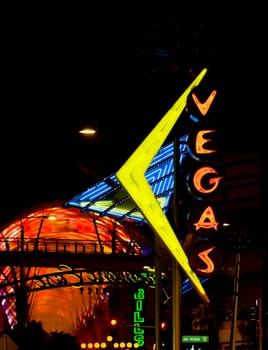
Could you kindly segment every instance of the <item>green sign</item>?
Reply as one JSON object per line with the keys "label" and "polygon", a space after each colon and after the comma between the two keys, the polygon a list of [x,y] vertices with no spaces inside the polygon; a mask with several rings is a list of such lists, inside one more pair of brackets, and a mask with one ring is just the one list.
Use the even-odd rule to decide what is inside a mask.
{"label": "green sign", "polygon": [[183,335],[182,338],[182,343],[208,343],[209,341],[209,336],[203,335],[205,336],[199,335]]}

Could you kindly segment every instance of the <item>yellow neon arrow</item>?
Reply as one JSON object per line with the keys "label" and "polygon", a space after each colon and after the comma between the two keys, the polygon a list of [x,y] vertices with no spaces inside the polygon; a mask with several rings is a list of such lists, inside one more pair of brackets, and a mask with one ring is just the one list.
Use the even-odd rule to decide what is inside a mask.
{"label": "yellow neon arrow", "polygon": [[209,302],[208,297],[201,283],[189,263],[188,258],[183,249],[153,192],[145,177],[145,173],[154,157],[159,150],[186,106],[188,94],[201,82],[208,69],[203,69],[200,73],[184,92],[170,109],[129,158],[117,172],[116,175],[121,184],[132,198],[143,215],[156,233],[162,240],[183,269],[197,291],[205,302]]}

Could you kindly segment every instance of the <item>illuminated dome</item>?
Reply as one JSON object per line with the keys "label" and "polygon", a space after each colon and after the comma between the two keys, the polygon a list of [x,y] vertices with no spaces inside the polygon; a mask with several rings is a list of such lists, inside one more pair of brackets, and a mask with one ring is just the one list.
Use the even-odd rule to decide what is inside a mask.
{"label": "illuminated dome", "polygon": [[[19,252],[33,252],[36,247],[39,252],[61,251],[64,249],[72,253],[94,248],[96,253],[102,254],[117,253],[125,253],[131,243],[132,255],[141,254],[137,238],[141,234],[133,223],[120,223],[109,217],[102,217],[93,212],[83,213],[78,208],[71,208],[65,209],[57,203],[50,203],[33,209],[7,225],[1,231],[0,251]],[[46,332],[66,332],[74,335],[80,326],[96,314],[100,309],[105,313],[107,309],[108,298],[103,291],[107,285],[98,285],[87,287],[85,292],[82,287],[67,286],[56,288],[40,288],[41,281],[37,283],[36,276],[52,274],[63,269],[68,270],[68,266],[60,267],[37,267],[32,264],[23,267],[17,266],[1,266],[0,289],[1,302],[11,329],[17,324],[18,320],[16,309],[16,287],[21,285],[20,279],[27,280],[27,286],[40,287],[38,291],[28,292],[27,297],[28,304],[27,313],[27,321],[34,320],[41,323]],[[116,238],[116,245],[111,244]],[[53,277],[56,285],[57,277]],[[41,283],[45,284],[43,278]]]}

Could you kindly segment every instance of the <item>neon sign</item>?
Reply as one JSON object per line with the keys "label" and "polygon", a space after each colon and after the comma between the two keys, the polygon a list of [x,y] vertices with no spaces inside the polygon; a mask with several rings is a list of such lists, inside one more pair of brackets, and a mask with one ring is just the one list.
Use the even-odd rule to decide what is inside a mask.
{"label": "neon sign", "polygon": [[[190,209],[190,211],[187,215],[188,221],[194,234],[199,238],[197,243],[195,242],[191,249],[190,258],[190,263],[193,269],[198,275],[207,276],[214,274],[219,268],[221,264],[221,253],[213,241],[206,240],[219,229],[220,223],[215,213],[214,203],[218,201],[216,195],[220,187],[223,177],[213,164],[211,159],[218,152],[213,143],[216,130],[212,128],[207,129],[208,119],[208,112],[215,98],[217,91],[213,90],[205,102],[201,103],[195,93],[190,94],[189,106],[194,107],[195,115],[192,114],[190,107],[186,109],[192,121],[199,124],[196,132],[192,136],[192,142],[187,142],[187,150],[190,157],[196,164],[186,171],[185,180],[186,192],[190,197],[190,203],[194,209]],[[206,128],[202,129],[202,123],[206,123]],[[195,114],[200,114],[199,118]],[[189,164],[193,165],[191,160]],[[195,215],[192,214],[195,209]]]}
{"label": "neon sign", "polygon": [[169,134],[187,105],[187,99],[192,90],[198,86],[208,70],[204,68],[183,93],[170,109],[123,165],[116,173],[116,177],[132,199],[147,221],[151,226],[152,230],[156,233],[169,250],[172,255],[181,266],[197,291],[204,301],[208,303],[209,299],[199,279],[189,264],[188,258],[169,221],[158,202],[145,175],[147,169]]}
{"label": "neon sign", "polygon": [[144,329],[142,327],[144,323],[144,317],[142,316],[145,296],[145,291],[143,288],[139,288],[136,294],[135,292],[133,296],[135,303],[135,307],[133,315],[133,321],[134,325],[133,330],[133,338],[136,343],[140,346],[144,346],[145,342]]}

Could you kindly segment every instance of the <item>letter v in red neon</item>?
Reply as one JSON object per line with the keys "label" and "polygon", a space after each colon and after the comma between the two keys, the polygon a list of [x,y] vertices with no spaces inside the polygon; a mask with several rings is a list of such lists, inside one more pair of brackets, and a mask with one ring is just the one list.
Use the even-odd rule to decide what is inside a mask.
{"label": "letter v in red neon", "polygon": [[204,103],[201,103],[195,94],[193,92],[191,95],[193,99],[201,114],[204,116],[206,115],[216,95],[217,91],[215,90],[213,90],[207,99]]}

